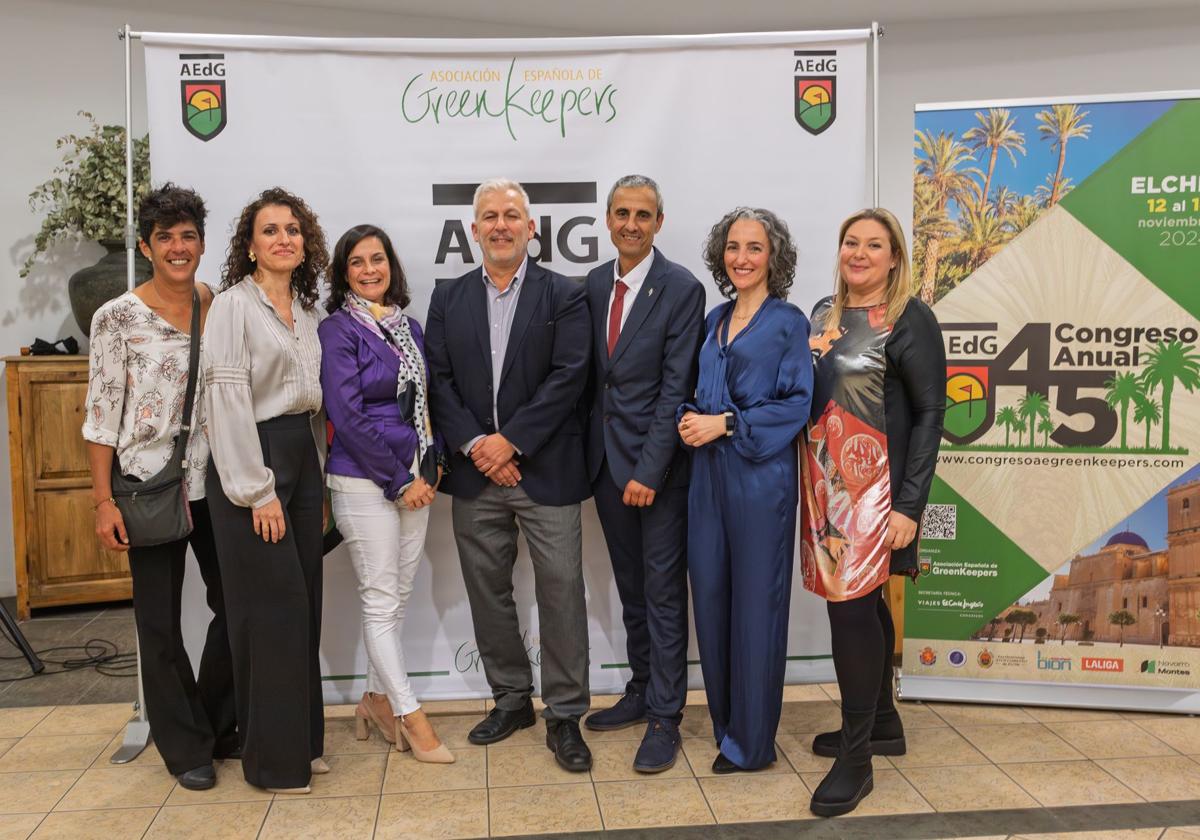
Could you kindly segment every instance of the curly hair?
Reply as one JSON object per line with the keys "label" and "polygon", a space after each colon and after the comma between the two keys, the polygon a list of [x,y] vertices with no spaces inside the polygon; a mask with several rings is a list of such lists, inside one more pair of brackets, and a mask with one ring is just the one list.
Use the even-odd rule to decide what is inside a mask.
{"label": "curly hair", "polygon": [[199,237],[202,243],[205,235],[205,222],[207,211],[202,198],[194,191],[188,188],[178,186],[171,182],[166,182],[143,198],[138,208],[138,227],[140,240],[148,244],[155,227],[165,230],[184,222],[191,222],[196,226]]}
{"label": "curly hair", "polygon": [[384,304],[406,308],[411,301],[406,276],[388,235],[379,227],[369,224],[360,224],[346,231],[335,245],[330,268],[330,294],[326,304],[326,311],[331,314],[341,308],[350,290],[348,278],[348,263],[351,253],[360,242],[371,237],[378,238],[388,261],[390,272],[390,283],[383,297]]}
{"label": "curly hair", "polygon": [[265,190],[243,210],[231,237],[225,264],[222,269],[221,290],[226,290],[255,272],[255,263],[249,259],[255,219],[260,210],[268,206],[287,206],[298,221],[304,244],[304,259],[292,272],[290,286],[305,310],[311,310],[317,301],[319,280],[327,273],[329,259],[325,236],[316,215],[302,199],[279,186]]}
{"label": "curly hair", "polygon": [[733,299],[736,295],[736,290],[725,269],[724,253],[730,229],[735,222],[741,220],[757,221],[762,224],[767,235],[769,246],[767,282],[768,294],[785,301],[794,278],[797,260],[797,251],[786,223],[772,212],[761,208],[738,207],[728,213],[712,227],[703,249],[703,258],[717,285],[719,292],[726,298]]}

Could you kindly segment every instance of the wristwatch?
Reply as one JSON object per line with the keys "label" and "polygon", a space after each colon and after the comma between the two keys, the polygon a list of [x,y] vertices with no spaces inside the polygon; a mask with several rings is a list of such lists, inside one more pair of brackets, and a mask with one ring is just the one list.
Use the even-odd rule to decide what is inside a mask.
{"label": "wristwatch", "polygon": [[725,422],[725,437],[732,437],[736,426],[735,415],[731,412],[724,412]]}

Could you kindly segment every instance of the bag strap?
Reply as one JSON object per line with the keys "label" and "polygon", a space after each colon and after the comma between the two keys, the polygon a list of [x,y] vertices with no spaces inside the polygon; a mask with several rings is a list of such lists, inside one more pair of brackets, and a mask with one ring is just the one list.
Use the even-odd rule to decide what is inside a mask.
{"label": "bag strap", "polygon": [[200,314],[201,306],[198,292],[193,288],[193,309],[191,323],[188,381],[182,415],[180,432],[177,436],[172,460],[186,469],[185,459],[190,432],[198,372],[200,351]]}

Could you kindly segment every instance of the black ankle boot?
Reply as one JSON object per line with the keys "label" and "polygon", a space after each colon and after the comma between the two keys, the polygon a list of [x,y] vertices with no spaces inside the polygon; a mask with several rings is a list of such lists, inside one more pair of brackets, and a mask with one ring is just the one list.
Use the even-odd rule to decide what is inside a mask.
{"label": "black ankle boot", "polygon": [[851,812],[873,790],[870,738],[876,710],[853,711],[843,708],[841,738],[839,753],[832,768],[814,792],[809,809],[818,816],[831,817]]}

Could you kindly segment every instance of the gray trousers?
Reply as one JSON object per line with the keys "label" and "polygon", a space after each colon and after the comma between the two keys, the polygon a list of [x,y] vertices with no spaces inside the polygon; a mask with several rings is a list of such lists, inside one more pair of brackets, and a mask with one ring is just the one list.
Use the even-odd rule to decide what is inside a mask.
{"label": "gray trousers", "polygon": [[452,508],[453,527],[471,610],[476,640],[487,680],[499,709],[518,710],[532,694],[532,666],[522,636],[514,600],[512,578],[517,552],[518,529],[525,534],[533,564],[540,631],[540,662],[545,719],[577,719],[590,708],[588,683],[589,647],[582,563],[580,504],[550,506],[535,504],[519,486],[511,488],[489,484],[475,500],[454,496]]}

